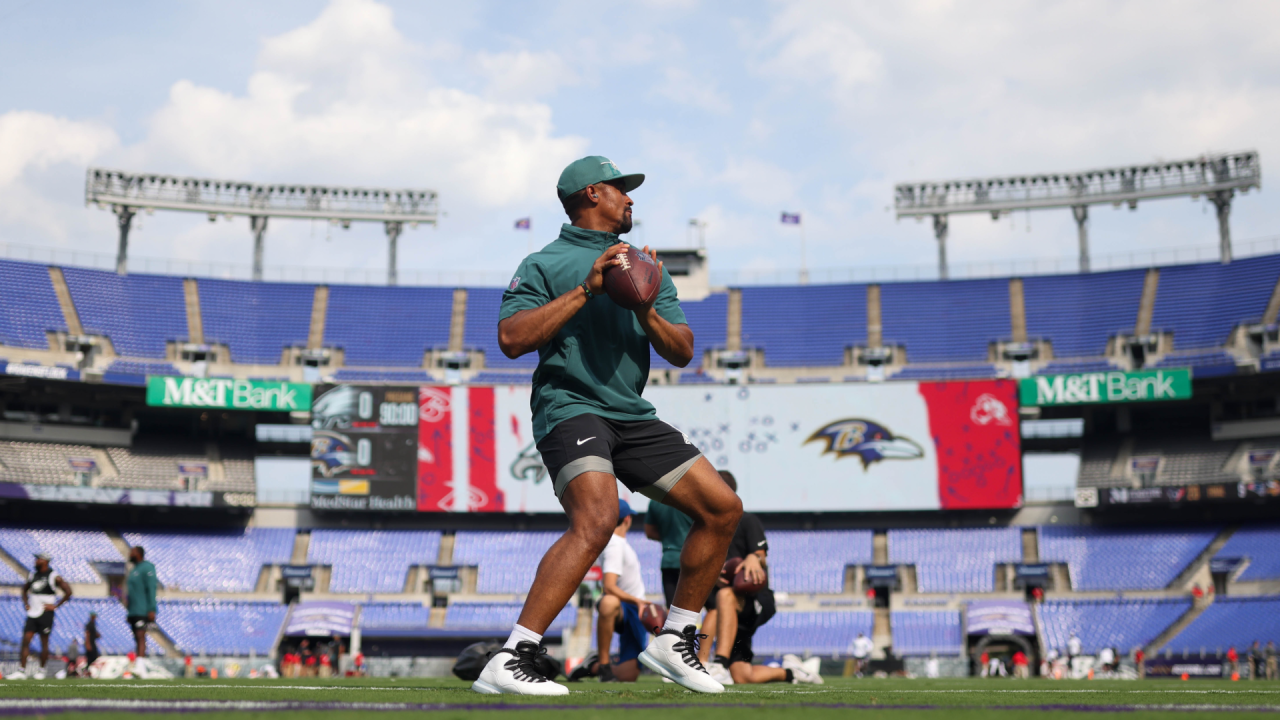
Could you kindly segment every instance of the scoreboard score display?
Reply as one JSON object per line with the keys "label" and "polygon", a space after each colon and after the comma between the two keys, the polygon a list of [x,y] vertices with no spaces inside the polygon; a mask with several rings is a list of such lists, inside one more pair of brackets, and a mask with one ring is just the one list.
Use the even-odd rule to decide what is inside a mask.
{"label": "scoreboard score display", "polygon": [[373,386],[338,385],[317,387],[312,408],[311,468],[312,472],[311,505],[317,509],[353,510],[415,510],[418,436],[418,405],[416,388]]}

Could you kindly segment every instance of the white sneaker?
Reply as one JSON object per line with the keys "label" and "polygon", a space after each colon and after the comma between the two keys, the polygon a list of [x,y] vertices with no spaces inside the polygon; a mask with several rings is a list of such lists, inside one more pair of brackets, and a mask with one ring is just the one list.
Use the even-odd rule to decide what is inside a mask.
{"label": "white sneaker", "polygon": [[732,676],[728,669],[718,662],[713,661],[707,668],[708,675],[714,680],[725,686],[733,685],[734,683]]}
{"label": "white sneaker", "polygon": [[534,662],[539,655],[547,651],[531,641],[520,641],[514,651],[505,648],[495,653],[471,687],[473,691],[483,694],[507,694],[557,696],[570,694],[568,688],[547,679],[537,672]]}
{"label": "white sneaker", "polygon": [[682,633],[669,629],[662,630],[639,655],[638,660],[653,672],[670,679],[689,690],[706,693],[720,693],[724,691],[724,686],[712,678],[697,657],[697,644],[699,637],[696,626],[686,625]]}
{"label": "white sneaker", "polygon": [[6,679],[15,680],[26,680],[26,674],[20,670],[6,676]]}
{"label": "white sneaker", "polygon": [[817,657],[811,658],[807,661],[803,661],[796,655],[787,654],[783,656],[782,668],[792,671],[793,683],[824,684],[824,680],[818,672],[821,660]]}
{"label": "white sneaker", "polygon": [[45,672],[43,668],[36,670],[32,677],[36,680],[44,680],[46,677]]}

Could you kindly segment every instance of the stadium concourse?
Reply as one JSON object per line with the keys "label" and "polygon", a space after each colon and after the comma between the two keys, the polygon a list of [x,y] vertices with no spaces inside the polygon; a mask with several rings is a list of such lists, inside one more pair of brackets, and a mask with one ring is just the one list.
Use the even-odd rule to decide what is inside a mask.
{"label": "stadium concourse", "polygon": [[[1020,452],[1077,456],[1079,473],[1066,496],[1036,498],[1018,488],[1008,506],[888,512],[878,507],[797,512],[750,505],[765,521],[778,615],[755,634],[756,657],[820,656],[824,675],[849,674],[856,635],[872,638],[871,671],[920,676],[969,676],[1028,656],[1036,673],[1064,676],[1170,674],[1177,667],[1217,676],[1266,674],[1266,643],[1280,640],[1280,533],[1271,499],[1279,494],[1280,254],[1233,261],[1074,274],[934,282],[682,288],[684,309],[697,341],[692,366],[681,370],[653,357],[651,385],[744,388],[877,387],[1189,368],[1187,395],[1166,403],[1023,407],[1003,425],[1022,423]],[[225,675],[246,673],[322,643],[334,653],[333,672],[354,671],[356,656],[373,675],[444,675],[463,646],[508,634],[542,553],[564,526],[552,513],[351,511],[308,503],[312,487],[361,487],[359,476],[332,479],[322,462],[311,486],[311,443],[333,427],[309,424],[312,408],[169,407],[145,397],[148,376],[377,387],[386,403],[418,410],[418,386],[528,387],[536,357],[508,360],[497,349],[495,320],[502,289],[289,284],[117,273],[1,260],[0,268],[0,539],[0,670],[12,670],[25,616],[18,594],[38,551],[47,553],[76,596],[57,616],[52,645],[60,651],[78,636],[90,610],[98,612],[104,652],[118,655],[131,646],[117,594],[129,546],[145,546],[161,586],[151,653],[175,674],[184,673],[186,656]],[[568,662],[585,657],[593,644],[590,583],[546,633],[553,655]],[[659,545],[633,534],[652,600],[660,599]],[[307,468],[303,488],[279,492],[265,477],[276,463]],[[390,415],[381,430],[418,421]],[[1257,664],[1245,650],[1257,639],[1263,648]],[[549,484],[528,483],[530,493],[550,493]],[[1232,646],[1242,659],[1232,668],[1225,655]]]}

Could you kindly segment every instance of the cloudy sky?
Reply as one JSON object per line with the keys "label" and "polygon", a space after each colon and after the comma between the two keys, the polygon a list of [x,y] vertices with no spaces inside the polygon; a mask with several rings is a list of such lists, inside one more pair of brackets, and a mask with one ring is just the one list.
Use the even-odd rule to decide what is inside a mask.
{"label": "cloudy sky", "polygon": [[[897,181],[1075,169],[1196,156],[1207,151],[1260,150],[1264,167],[1280,158],[1280,52],[1275,41],[1280,2],[1244,2],[838,2],[439,3],[360,0],[88,3],[0,1],[0,243],[114,253],[113,216],[83,205],[84,170],[88,165],[250,180],[438,189],[444,214],[438,227],[407,232],[401,242],[401,271],[478,272],[500,283],[531,245],[551,241],[562,219],[553,184],[565,163],[586,154],[607,154],[625,171],[644,171],[650,178],[633,196],[642,225],[633,239],[662,248],[690,244],[689,218],[701,218],[715,274],[794,270],[800,263],[800,230],[778,223],[779,211],[801,212],[809,266],[821,268],[933,264],[936,250],[928,225],[893,220],[891,187]],[[1091,231],[1095,255],[1217,244],[1212,208],[1180,198],[1144,204],[1137,212],[1094,207]],[[953,217],[950,250],[955,263],[1075,257],[1075,228],[1068,211],[1052,211],[993,222],[981,216]],[[380,226],[331,228],[278,220],[268,229],[267,265],[383,269],[387,251]],[[135,256],[249,263],[252,245],[247,219],[211,224],[196,214],[144,216],[130,243]],[[1236,201],[1232,233],[1241,241],[1280,235],[1280,210],[1267,189]],[[511,228],[525,215],[534,219],[531,234]]]}

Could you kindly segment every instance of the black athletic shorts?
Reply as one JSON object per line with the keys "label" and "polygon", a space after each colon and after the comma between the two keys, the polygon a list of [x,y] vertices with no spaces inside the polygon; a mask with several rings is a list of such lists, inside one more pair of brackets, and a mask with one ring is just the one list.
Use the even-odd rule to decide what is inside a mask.
{"label": "black athletic shorts", "polygon": [[569,482],[582,473],[595,471],[612,474],[630,490],[660,501],[701,456],[699,450],[678,430],[659,420],[624,422],[585,413],[562,421],[553,428],[537,445],[553,483],[556,496],[561,497]]}
{"label": "black athletic shorts", "polygon": [[24,628],[24,633],[35,633],[43,635],[49,635],[52,631],[54,620],[54,611],[45,610],[39,617],[32,618],[28,616]]}
{"label": "black athletic shorts", "polygon": [[129,615],[126,619],[131,631],[135,631],[138,629],[145,629],[148,625],[148,618],[144,615]]}
{"label": "black athletic shorts", "polygon": [[680,573],[680,568],[661,568],[661,575],[663,586],[664,597],[666,600],[668,609],[673,606],[676,589]]}

